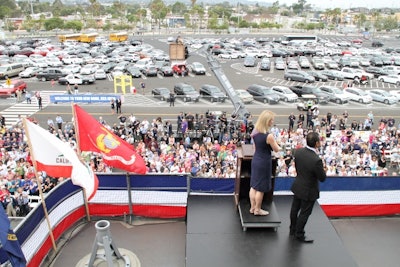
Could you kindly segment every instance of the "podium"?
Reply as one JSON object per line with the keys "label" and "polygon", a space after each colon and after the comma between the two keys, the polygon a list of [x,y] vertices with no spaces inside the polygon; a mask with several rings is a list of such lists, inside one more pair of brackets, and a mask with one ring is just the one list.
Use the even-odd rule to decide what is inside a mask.
{"label": "podium", "polygon": [[243,231],[247,231],[247,228],[272,228],[276,231],[277,227],[279,227],[281,223],[277,210],[273,201],[273,197],[277,162],[276,158],[272,160],[272,187],[270,191],[265,193],[262,205],[262,209],[269,211],[269,215],[265,216],[256,216],[250,213],[250,204],[249,195],[251,171],[251,163],[254,153],[253,145],[245,144],[238,148],[238,156],[235,183],[234,201],[239,213]]}

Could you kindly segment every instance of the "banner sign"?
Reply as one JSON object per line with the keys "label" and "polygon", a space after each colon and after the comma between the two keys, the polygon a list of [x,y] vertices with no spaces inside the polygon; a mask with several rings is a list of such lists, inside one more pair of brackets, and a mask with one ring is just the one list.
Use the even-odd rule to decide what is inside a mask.
{"label": "banner sign", "polygon": [[50,95],[50,102],[55,104],[60,103],[67,103],[71,102],[76,103],[107,103],[111,102],[111,98],[115,100],[120,97],[122,97],[116,94],[79,94],[75,95],[71,94],[61,94],[57,95]]}

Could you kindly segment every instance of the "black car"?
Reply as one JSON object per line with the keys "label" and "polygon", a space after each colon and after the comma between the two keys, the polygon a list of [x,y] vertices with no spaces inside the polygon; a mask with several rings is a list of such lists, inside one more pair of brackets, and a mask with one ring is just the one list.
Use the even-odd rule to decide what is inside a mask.
{"label": "black car", "polygon": [[198,102],[199,100],[200,95],[195,89],[192,85],[185,83],[179,83],[174,86],[174,93],[176,94],[176,98],[182,98],[184,102],[191,101]]}
{"label": "black car", "polygon": [[165,100],[169,100],[171,93],[171,92],[168,88],[162,87],[158,88],[156,88],[152,89],[152,95],[156,98],[161,98],[159,99],[163,101]]}
{"label": "black car", "polygon": [[173,76],[174,72],[173,74],[173,71],[172,67],[168,66],[164,66],[160,68],[159,71],[160,74],[165,77],[166,76]]}
{"label": "black car", "polygon": [[57,80],[60,78],[65,76],[61,69],[49,68],[47,69],[46,69],[37,73],[36,76],[38,79],[42,81]]}
{"label": "black car", "polygon": [[371,45],[373,46],[371,47],[382,47],[385,45],[380,41],[372,41]]}
{"label": "black car", "polygon": [[143,74],[147,77],[152,77],[157,76],[158,72],[158,69],[154,66],[148,66],[146,67],[141,70]]}
{"label": "black car", "polygon": [[227,97],[221,90],[221,89],[216,86],[208,84],[205,84],[201,86],[200,91],[200,95],[209,100],[212,102],[226,102],[224,101],[228,98]]}
{"label": "black car", "polygon": [[314,77],[316,81],[320,81],[324,82],[328,81],[328,77],[320,72],[316,71],[308,71],[307,73]]}
{"label": "black car", "polygon": [[247,92],[251,94],[254,98],[256,100],[260,101],[264,103],[275,104],[279,103],[280,99],[280,96],[273,91],[272,89],[261,85],[253,84],[254,85],[250,85],[247,89]]}
{"label": "black car", "polygon": [[101,66],[103,67],[101,67],[106,73],[110,73],[114,68],[114,67],[118,64],[114,62],[110,62],[108,63],[107,63]]}
{"label": "black car", "polygon": [[317,103],[328,103],[330,98],[329,95],[323,92],[318,88],[313,86],[309,86],[295,85],[296,86],[291,86],[289,87],[294,93],[300,97],[301,97],[304,95],[311,95],[309,94],[315,95],[317,99]]}
{"label": "black car", "polygon": [[142,77],[142,73],[138,67],[133,66],[129,66],[127,69],[127,72],[134,78],[140,78]]}

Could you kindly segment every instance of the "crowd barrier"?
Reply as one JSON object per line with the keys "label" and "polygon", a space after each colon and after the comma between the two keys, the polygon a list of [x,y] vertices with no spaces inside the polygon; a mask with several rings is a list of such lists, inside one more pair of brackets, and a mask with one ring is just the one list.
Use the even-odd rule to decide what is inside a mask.
{"label": "crowd barrier", "polygon": [[[130,215],[163,218],[185,218],[188,194],[233,194],[235,179],[199,178],[191,178],[186,175],[147,175],[143,176],[137,175],[117,174],[99,175],[99,188],[95,196],[88,204],[88,209],[86,209],[82,189],[72,184],[70,180],[65,181],[57,186],[45,196],[44,205],[37,205],[20,223],[14,230],[17,236],[29,266],[39,266],[53,248],[53,239],[56,243],[67,230],[81,221],[85,221],[87,217],[113,217]],[[348,216],[376,216],[400,214],[400,177],[328,177],[326,181],[321,184],[321,196],[318,202],[329,217]],[[277,177],[275,183],[275,194],[290,194],[290,187],[294,178]],[[127,193],[130,187],[130,195]],[[42,206],[46,207],[47,213]],[[232,206],[234,201],[232,196]]]}

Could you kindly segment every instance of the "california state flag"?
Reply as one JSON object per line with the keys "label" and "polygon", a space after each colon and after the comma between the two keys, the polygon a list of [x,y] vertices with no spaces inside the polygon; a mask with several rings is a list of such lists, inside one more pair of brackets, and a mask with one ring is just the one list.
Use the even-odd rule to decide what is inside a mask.
{"label": "california state flag", "polygon": [[76,104],[73,104],[74,117],[77,127],[76,132],[79,142],[81,151],[89,151],[101,153],[103,160],[107,165],[130,172],[141,174],[146,174],[146,166],[144,160],[136,151],[133,145],[130,144],[106,128],[93,117]]}
{"label": "california state flag", "polygon": [[36,162],[36,167],[38,171],[45,171],[49,176],[57,178],[62,177],[71,178],[73,184],[80,186],[85,189],[89,201],[95,194],[98,187],[98,178],[93,172],[90,167],[81,162],[76,153],[69,143],[64,142],[53,134],[28,120],[24,119],[24,125],[30,148],[31,157],[34,162]]}

